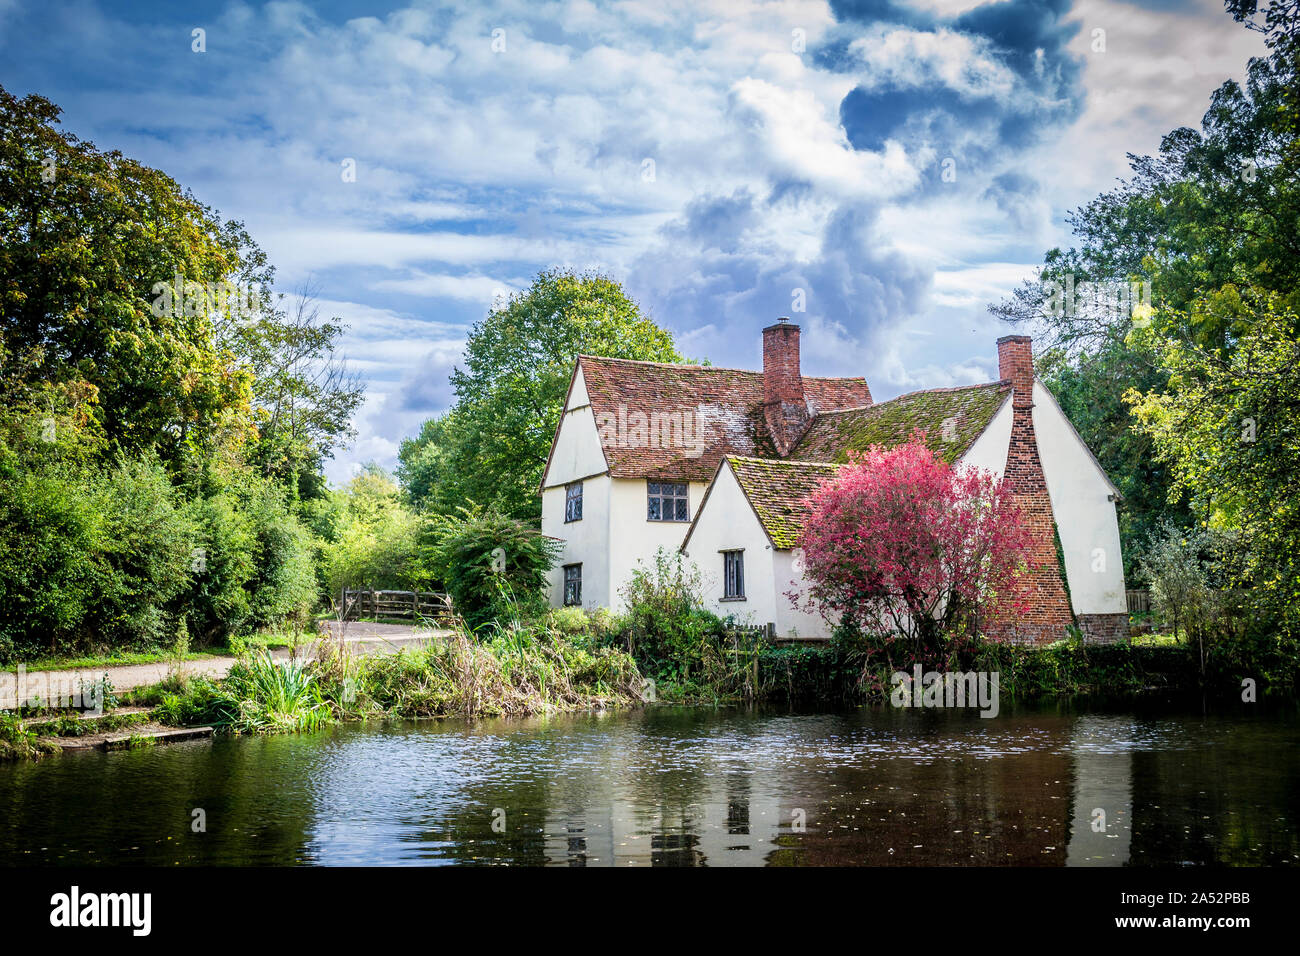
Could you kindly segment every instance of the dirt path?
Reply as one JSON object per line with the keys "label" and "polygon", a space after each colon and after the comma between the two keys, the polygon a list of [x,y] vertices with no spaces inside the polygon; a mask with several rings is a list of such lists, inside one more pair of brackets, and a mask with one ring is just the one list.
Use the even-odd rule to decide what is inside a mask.
{"label": "dirt path", "polygon": [[[25,700],[38,696],[44,701],[69,696],[107,675],[116,693],[156,683],[164,679],[173,665],[167,662],[88,669],[18,672],[13,668],[0,673],[0,709],[16,708],[20,689]],[[444,635],[447,631],[418,629],[410,625],[376,624],[350,622],[345,627],[334,621],[322,623],[322,629],[334,639],[339,635],[360,656],[395,653],[405,647],[417,646],[429,637]],[[232,657],[212,657],[185,661],[179,667],[185,674],[224,677],[236,660]],[[298,655],[310,655],[315,649],[315,640],[298,647]],[[290,648],[274,648],[271,654],[278,659],[291,657]]]}

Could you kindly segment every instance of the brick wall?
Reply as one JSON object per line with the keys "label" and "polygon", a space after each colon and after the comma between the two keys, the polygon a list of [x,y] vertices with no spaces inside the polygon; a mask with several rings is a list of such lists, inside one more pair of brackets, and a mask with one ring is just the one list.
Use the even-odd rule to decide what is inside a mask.
{"label": "brick wall", "polygon": [[1124,613],[1112,613],[1110,614],[1081,614],[1077,616],[1077,624],[1084,633],[1084,640],[1088,643],[1115,643],[1127,641],[1129,637],[1129,622],[1128,615]]}

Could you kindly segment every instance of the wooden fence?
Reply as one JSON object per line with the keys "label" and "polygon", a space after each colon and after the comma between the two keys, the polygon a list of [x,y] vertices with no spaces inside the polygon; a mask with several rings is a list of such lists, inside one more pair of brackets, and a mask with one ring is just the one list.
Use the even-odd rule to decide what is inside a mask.
{"label": "wooden fence", "polygon": [[402,617],[444,620],[451,615],[451,599],[449,595],[441,592],[423,592],[380,590],[361,590],[343,589],[342,594],[342,606],[345,620],[354,620],[359,617]]}
{"label": "wooden fence", "polygon": [[1143,590],[1131,589],[1126,591],[1127,612],[1131,614],[1142,613],[1148,613],[1151,609],[1150,590]]}
{"label": "wooden fence", "polygon": [[756,625],[734,625],[725,627],[725,631],[731,638],[733,646],[738,645],[742,636],[753,638],[757,637],[770,641],[775,638],[775,623]]}

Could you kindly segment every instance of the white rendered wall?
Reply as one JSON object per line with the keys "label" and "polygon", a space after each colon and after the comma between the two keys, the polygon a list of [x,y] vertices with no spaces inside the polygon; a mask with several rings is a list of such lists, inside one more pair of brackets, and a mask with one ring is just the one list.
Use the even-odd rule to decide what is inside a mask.
{"label": "white rendered wall", "polygon": [[[613,478],[611,485],[608,564],[610,579],[610,607],[617,612],[623,610],[623,601],[618,592],[630,579],[639,562],[646,568],[651,567],[657,550],[662,546],[671,556],[679,549],[689,527],[689,521],[652,521],[647,518],[648,487],[645,479]],[[689,516],[693,518],[701,503],[708,486],[708,482],[689,482],[688,487]]]}
{"label": "white rendered wall", "polygon": [[[801,570],[797,569],[796,553],[788,550],[776,550],[773,556],[774,580],[777,614],[775,622],[777,635],[786,638],[806,638],[831,637],[835,623],[826,621],[819,612],[807,612],[801,608],[807,596],[808,584]],[[793,589],[800,595],[798,606],[785,595]]]}
{"label": "white rendered wall", "polygon": [[543,493],[542,529],[544,534],[565,541],[562,555],[549,573],[549,599],[552,607],[563,606],[563,564],[582,563],[582,607],[589,609],[609,606],[611,597],[609,576],[610,478],[605,474],[583,481],[583,518],[578,521],[564,523],[566,492],[565,485],[546,488]]}
{"label": "white rendered wall", "polygon": [[1004,474],[1012,427],[1013,409],[1009,392],[1007,397],[988,425],[962,457],[958,461],[958,465],[968,465],[992,472],[1000,479]]}
{"label": "white rendered wall", "polygon": [[1060,537],[1073,609],[1076,614],[1126,613],[1126,606],[1121,548],[1115,503],[1107,498],[1116,492],[1057,404],[1048,389],[1035,382],[1033,420],[1038,449]]}
{"label": "white rendered wall", "polygon": [[[546,488],[564,484],[605,472],[608,468],[602,449],[594,415],[590,405],[586,403],[586,393],[580,368],[567,406],[560,423],[544,482]],[[581,398],[583,405],[576,404]]]}
{"label": "white rendered wall", "polygon": [[[778,620],[772,546],[729,466],[724,465],[717,474],[707,507],[696,526],[686,547],[686,554],[702,573],[705,589],[704,606],[723,618],[730,615],[745,624],[762,625]],[[741,601],[724,599],[723,550],[743,550],[746,600]]]}
{"label": "white rendered wall", "polygon": [[[582,606],[589,609],[609,605],[611,596],[609,575],[610,527],[610,479],[591,407],[589,403],[582,372],[579,366],[570,393],[569,400],[559,426],[542,493],[542,533],[564,541],[563,553],[548,576],[550,604],[558,608],[563,602],[563,564],[582,563]],[[565,523],[566,485],[577,480],[583,480],[583,519]]]}

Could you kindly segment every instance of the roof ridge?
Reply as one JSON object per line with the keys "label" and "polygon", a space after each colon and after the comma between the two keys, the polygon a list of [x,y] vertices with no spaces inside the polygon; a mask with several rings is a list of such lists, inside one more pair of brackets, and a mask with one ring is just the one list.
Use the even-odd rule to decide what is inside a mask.
{"label": "roof ridge", "polygon": [[[679,363],[630,359],[620,357],[598,356],[580,352],[577,358],[603,362],[610,362],[681,369],[733,372],[761,377],[764,373],[760,370],[734,368],[730,367],[683,362]],[[861,382],[865,384],[867,380],[865,376],[800,376],[806,381],[837,382]]]}
{"label": "roof ridge", "polygon": [[630,359],[618,357],[598,356],[579,352],[577,358],[603,362],[610,362],[681,369],[691,369],[735,372],[761,376],[763,372],[744,369],[740,369],[697,363],[691,363],[683,362],[679,363]]}
{"label": "roof ridge", "polygon": [[826,417],[869,410],[880,409],[900,400],[923,394],[951,393],[994,386],[1003,386],[1010,387],[1012,383],[1007,379],[1000,379],[987,382],[960,386],[937,387],[924,389],[918,389],[911,392],[901,394],[890,399],[868,405],[817,413],[816,418]]}

